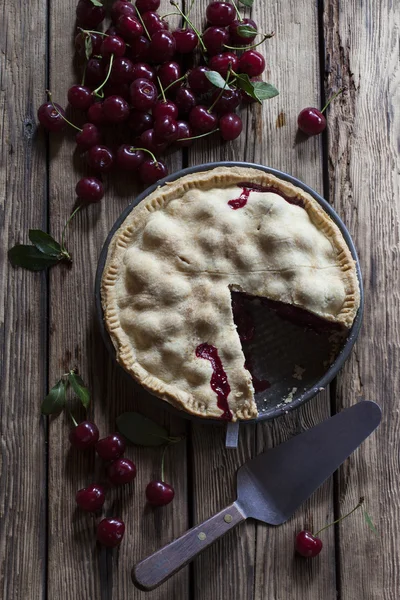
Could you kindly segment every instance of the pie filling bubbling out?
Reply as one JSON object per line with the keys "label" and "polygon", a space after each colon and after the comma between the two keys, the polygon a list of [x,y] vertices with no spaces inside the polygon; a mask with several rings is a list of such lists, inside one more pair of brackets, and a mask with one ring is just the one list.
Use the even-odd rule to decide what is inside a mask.
{"label": "pie filling bubbling out", "polygon": [[196,347],[196,356],[210,361],[213,372],[210,383],[212,389],[217,395],[217,405],[223,412],[220,418],[224,420],[231,421],[232,419],[232,413],[230,410],[228,402],[228,397],[231,390],[226,373],[224,369],[220,358],[218,354],[217,348],[207,343],[203,343]]}
{"label": "pie filling bubbling out", "polygon": [[238,198],[228,201],[228,205],[234,210],[242,208],[246,205],[251,191],[261,192],[268,193],[272,193],[276,194],[280,196],[287,202],[294,205],[304,208],[304,202],[300,198],[296,197],[290,197],[286,195],[280,190],[274,186],[264,186],[259,184],[248,182],[242,182],[237,184],[238,187],[242,188],[242,192]]}

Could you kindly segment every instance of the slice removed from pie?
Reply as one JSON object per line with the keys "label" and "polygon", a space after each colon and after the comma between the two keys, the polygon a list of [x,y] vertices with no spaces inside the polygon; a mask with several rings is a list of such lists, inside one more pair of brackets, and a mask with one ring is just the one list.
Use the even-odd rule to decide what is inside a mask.
{"label": "slice removed from pie", "polygon": [[355,264],[341,232],[315,199],[290,183],[257,169],[230,167],[219,168],[185,176],[156,190],[133,209],[111,241],[102,280],[102,300],[105,323],[116,351],[118,362],[146,389],[177,407],[203,417],[233,420],[255,418],[257,414],[251,375],[244,365],[245,360],[232,312],[231,291],[241,292],[306,311],[333,326],[350,329],[359,306],[359,288]]}

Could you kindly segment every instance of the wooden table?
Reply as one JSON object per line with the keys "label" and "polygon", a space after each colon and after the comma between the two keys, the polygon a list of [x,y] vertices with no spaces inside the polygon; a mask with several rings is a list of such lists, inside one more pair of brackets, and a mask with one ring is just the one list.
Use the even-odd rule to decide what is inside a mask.
{"label": "wooden table", "polygon": [[[78,215],[66,240],[75,260],[71,269],[56,266],[47,274],[35,274],[8,266],[5,249],[18,242],[26,243],[28,228],[44,228],[58,238],[74,203],[74,186],[84,168],[74,149],[73,131],[49,137],[37,128],[36,111],[50,85],[56,101],[64,105],[68,87],[78,79],[72,62],[75,1],[71,0],[33,1],[3,3],[1,43],[2,214],[1,387],[1,480],[0,595],[6,600],[115,600],[144,598],[162,600],[398,600],[400,596],[400,537],[399,416],[398,399],[400,364],[399,138],[400,134],[399,6],[388,0],[337,0],[255,1],[252,15],[264,31],[275,30],[276,37],[264,45],[268,63],[266,77],[280,89],[280,97],[244,110],[244,132],[238,141],[222,145],[206,139],[182,154],[168,156],[169,171],[209,161],[239,159],[269,165],[295,175],[329,199],[352,233],[361,259],[367,305],[362,334],[338,380],[303,408],[272,423],[242,429],[238,451],[225,450],[223,430],[155,413],[144,400],[144,392],[134,395],[109,357],[100,338],[94,312],[93,285],[98,256],[108,230],[138,189],[127,177],[109,177],[105,200]],[[133,563],[224,506],[234,497],[234,472],[247,459],[358,401],[361,396],[381,403],[384,417],[379,429],[286,525],[273,529],[250,521],[231,533],[159,589],[146,595],[132,587],[129,574]],[[172,448],[167,460],[168,479],[177,490],[174,502],[161,510],[148,510],[143,492],[148,481],[158,475],[160,450],[131,448],[127,453],[139,466],[135,487],[112,491],[105,513],[124,517],[127,529],[120,551],[98,550],[94,542],[94,519],[75,510],[75,491],[96,479],[94,456],[69,450],[67,414],[50,421],[40,415],[40,401],[63,372],[77,365],[94,397],[89,413],[104,434],[114,430],[116,415],[134,408],[164,424],[174,433],[187,433],[186,441]],[[317,559],[309,561],[293,556],[294,533],[305,526],[314,530],[356,505],[362,494],[379,533],[376,537],[365,525],[361,512],[323,534],[324,550]],[[304,106],[317,106],[343,85],[348,91],[328,108],[328,133],[305,141],[296,140],[296,115]],[[192,13],[197,24],[203,23],[206,0],[197,0]],[[75,415],[83,419],[84,413],[76,406]]]}

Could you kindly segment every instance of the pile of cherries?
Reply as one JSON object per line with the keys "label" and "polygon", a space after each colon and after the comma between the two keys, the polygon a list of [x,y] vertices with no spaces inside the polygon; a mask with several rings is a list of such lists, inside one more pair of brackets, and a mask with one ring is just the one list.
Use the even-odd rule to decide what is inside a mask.
{"label": "pile of cherries", "polygon": [[[104,191],[100,176],[115,167],[130,172],[136,172],[143,183],[151,184],[168,174],[166,166],[158,157],[168,148],[189,146],[194,139],[218,131],[223,140],[234,140],[242,132],[242,119],[234,112],[240,104],[252,102],[253,98],[244,91],[235,87],[235,74],[244,74],[253,80],[261,75],[265,68],[265,58],[251,47],[258,32],[256,23],[251,19],[241,17],[233,4],[223,1],[212,1],[206,8],[207,27],[201,34],[175,2],[171,0],[175,13],[182,15],[183,25],[170,32],[168,22],[157,13],[161,0],[136,0],[135,5],[125,0],[115,0],[110,10],[111,24],[105,32],[98,30],[106,16],[106,9],[96,0],[79,0],[76,11],[78,31],[75,40],[76,52],[82,60],[83,83],[73,85],[68,91],[68,102],[70,106],[85,112],[83,127],[77,127],[67,120],[64,109],[51,100],[40,107],[37,114],[40,122],[48,131],[61,131],[68,123],[77,129],[76,143],[96,177],[83,177],[76,186],[77,197],[86,202],[97,202],[103,197]],[[206,74],[210,72],[215,72],[230,84],[225,87],[214,85]],[[104,138],[115,140],[118,125],[123,143],[116,148],[104,143]]]}
{"label": "pile of cherries", "polygon": [[[126,447],[126,441],[120,433],[114,433],[99,440],[99,431],[94,422],[84,421],[75,426],[71,431],[69,437],[71,445],[79,450],[95,449],[99,457],[105,462],[107,478],[112,485],[123,485],[131,483],[136,478],[136,466],[131,460],[123,457]],[[76,495],[76,502],[79,508],[85,511],[94,513],[101,510],[105,502],[106,492],[106,486],[99,484],[93,484],[78,491]],[[97,526],[97,540],[103,545],[109,547],[115,547],[121,543],[125,529],[125,523],[120,518],[104,518]],[[155,480],[148,483],[146,490],[146,496],[148,503],[154,506],[161,506],[169,504],[174,499],[174,489],[164,481]]]}

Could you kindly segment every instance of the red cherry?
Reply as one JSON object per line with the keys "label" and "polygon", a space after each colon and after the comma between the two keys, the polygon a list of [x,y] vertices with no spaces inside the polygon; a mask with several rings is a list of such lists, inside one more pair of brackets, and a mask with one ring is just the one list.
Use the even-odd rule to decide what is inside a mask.
{"label": "red cherry", "polygon": [[130,86],[130,96],[132,107],[139,110],[144,111],[151,109],[157,101],[157,89],[154,83],[149,80],[142,78],[140,78],[133,81]]}
{"label": "red cherry", "polygon": [[103,487],[96,484],[94,484],[80,490],[76,494],[76,503],[82,510],[90,512],[95,512],[99,510],[103,507],[105,500],[105,492]]}
{"label": "red cherry", "polygon": [[[184,116],[188,114],[191,110],[197,103],[196,97],[190,89],[184,87],[178,88],[175,98],[175,103],[178,108],[179,114],[180,116]],[[217,90],[218,92],[221,90]]]}
{"label": "red cherry", "polygon": [[295,546],[296,551],[301,555],[305,557],[314,557],[318,555],[321,551],[323,546],[322,542],[320,538],[314,536],[311,532],[303,530],[298,533],[296,537]]}
{"label": "red cherry", "polygon": [[110,75],[110,79],[111,83],[122,84],[130,83],[134,78],[133,74],[134,72],[134,65],[131,60],[125,57],[118,57],[114,58],[112,68]]}
{"label": "red cherry", "polygon": [[151,81],[155,81],[156,77],[155,69],[148,64],[143,62],[136,62],[133,66],[133,76],[132,81],[136,79],[143,78]]}
{"label": "red cherry", "polygon": [[108,122],[113,124],[120,123],[127,120],[129,116],[129,106],[127,102],[120,96],[113,95],[106,98],[103,103],[103,112],[105,117]]}
{"label": "red cherry", "polygon": [[229,35],[227,30],[223,28],[219,27],[208,27],[204,32],[202,36],[203,41],[206,47],[209,54],[213,55],[221,53],[224,51],[224,45],[228,44],[229,40]]}
{"label": "red cherry", "polygon": [[172,34],[168,31],[164,30],[159,30],[154,33],[151,38],[149,53],[151,58],[155,63],[159,64],[163,63],[171,59],[174,55],[176,51],[176,44],[175,39]]}
{"label": "red cherry", "polygon": [[99,438],[99,431],[97,427],[94,423],[87,421],[83,421],[76,426],[70,431],[69,438],[71,445],[80,450],[84,450],[94,446]]}
{"label": "red cherry", "polygon": [[118,458],[112,462],[109,466],[107,470],[107,475],[112,484],[119,485],[123,485],[131,482],[135,479],[136,475],[136,467],[134,463],[130,460],[126,458]]}
{"label": "red cherry", "polygon": [[97,539],[99,543],[107,547],[114,547],[118,546],[121,542],[124,535],[125,529],[125,525],[122,520],[114,518],[106,518],[99,523],[97,527]]}
{"label": "red cherry", "polygon": [[130,58],[134,61],[145,61],[149,58],[149,54],[150,42],[147,38],[143,36],[139,36],[130,42],[130,47],[128,50]]}
{"label": "red cherry", "polygon": [[161,84],[164,89],[170,86],[172,86],[168,89],[167,94],[173,93],[179,88],[179,83],[174,84],[176,85],[170,85],[172,84],[181,77],[181,69],[180,64],[174,61],[170,61],[166,62],[159,67],[157,74],[160,80]]}
{"label": "red cherry", "polygon": [[152,159],[148,159],[143,162],[139,168],[139,175],[142,182],[149,185],[155,183],[160,179],[168,175],[168,170],[165,164],[161,161],[157,161],[157,162]]}
{"label": "red cherry", "polygon": [[145,491],[147,500],[151,505],[156,506],[163,506],[169,504],[173,500],[175,493],[173,487],[166,483],[162,481],[155,480],[150,482],[147,486]]}
{"label": "red cherry", "polygon": [[216,55],[211,58],[208,64],[210,69],[218,72],[225,79],[228,73],[229,69],[236,71],[239,63],[239,59],[234,53],[230,52],[226,52],[221,54]]}
{"label": "red cherry", "polygon": [[147,11],[141,15],[144,24],[150,36],[152,36],[158,31],[165,29],[165,24],[157,13],[153,11]]}
{"label": "red cherry", "polygon": [[298,116],[298,125],[299,129],[309,136],[317,135],[324,131],[326,127],[326,119],[322,112],[316,108],[311,107],[307,107],[300,112]]}
{"label": "red cherry", "polygon": [[138,136],[145,131],[152,128],[154,120],[151,114],[145,112],[133,110],[130,115],[128,123],[130,128],[133,133]]}
{"label": "red cherry", "polygon": [[214,110],[220,115],[232,112],[239,106],[241,98],[239,91],[233,88],[228,90],[224,90],[221,95],[221,89],[217,89],[212,93],[211,101],[214,105]]}
{"label": "red cherry", "polygon": [[[116,158],[116,165],[120,168],[124,170],[130,171],[134,171],[138,169],[140,165],[145,159],[145,153],[127,144],[124,144],[119,147],[117,151]],[[105,460],[111,460],[114,458],[118,458],[115,456]],[[110,438],[115,436],[109,436]],[[109,438],[105,438],[106,441]]]}
{"label": "red cherry", "polygon": [[121,37],[117,35],[113,36],[104,37],[104,39],[101,48],[101,55],[104,57],[108,57],[112,55],[116,57],[120,57],[125,54],[126,46],[124,39]]}
{"label": "red cherry", "polygon": [[66,122],[63,117],[65,117],[65,112],[63,108],[59,105],[54,102],[54,107],[51,102],[47,102],[40,106],[37,113],[38,119],[41,125],[47,130],[53,132],[61,131],[66,127]]}
{"label": "red cherry", "polygon": [[140,145],[151,152],[156,155],[162,154],[167,148],[167,144],[157,139],[154,133],[154,129],[148,129],[143,132],[140,136]]}
{"label": "red cherry", "polygon": [[87,153],[87,162],[90,167],[96,171],[101,172],[108,172],[111,168],[113,164],[114,160],[113,154],[109,148],[101,145],[97,145],[90,148]]}
{"label": "red cherry", "polygon": [[160,4],[160,0],[136,0],[136,7],[137,9],[140,13],[148,11],[155,11],[159,8]]}
{"label": "red cherry", "polygon": [[197,105],[191,111],[189,115],[189,123],[190,125],[196,133],[201,134],[210,132],[217,127],[217,116],[213,113],[208,111],[207,106]]}
{"label": "red cherry", "polygon": [[161,100],[156,103],[153,107],[152,112],[154,119],[160,119],[166,116],[170,116],[175,120],[178,115],[178,109],[177,105],[173,102],[169,100],[165,101]]}
{"label": "red cherry", "polygon": [[236,13],[234,7],[231,3],[227,2],[214,1],[210,3],[207,7],[206,12],[206,16],[207,20],[210,24],[224,27],[230,24],[234,21]]}
{"label": "red cherry", "polygon": [[77,133],[75,138],[77,146],[82,150],[88,150],[92,146],[99,144],[101,141],[101,132],[95,124],[89,123],[85,123],[82,127],[82,131]]}
{"label": "red cherry", "polygon": [[112,4],[111,11],[111,18],[114,23],[118,22],[119,17],[123,15],[128,16],[136,16],[136,11],[133,5],[125,0],[117,0]]}
{"label": "red cherry", "polygon": [[76,185],[75,191],[78,198],[86,203],[97,203],[103,198],[104,194],[104,190],[102,182],[98,179],[94,177],[84,177],[80,179]]}
{"label": "red cherry", "polygon": [[[122,435],[118,433],[115,433],[99,440],[96,445],[96,452],[103,460],[107,461],[114,460],[122,456],[126,448],[126,444],[125,440]],[[118,151],[117,153],[117,162],[118,160]]]}
{"label": "red cherry", "polygon": [[191,138],[194,134],[190,126],[187,122],[183,121],[177,121],[178,129],[178,134],[176,144],[181,147],[186,147],[192,144],[194,140],[185,138]]}
{"label": "red cherry", "polygon": [[240,73],[244,73],[250,77],[256,77],[262,74],[265,68],[265,59],[260,53],[253,50],[246,50],[242,55],[239,60],[238,69]]}
{"label": "red cherry", "polygon": [[228,141],[236,139],[240,134],[242,130],[242,121],[240,117],[234,113],[227,113],[222,116],[219,121],[219,127],[221,136],[224,140]]}
{"label": "red cherry", "polygon": [[[250,18],[243,18],[243,21],[235,20],[229,25],[229,29],[230,45],[249,45],[255,38],[257,34],[258,29],[256,23]],[[245,25],[249,26],[255,29],[255,33],[246,37],[242,36],[238,30],[239,27]]]}
{"label": "red cherry", "polygon": [[100,59],[96,58],[90,58],[86,66],[85,76],[85,80],[87,84],[92,86],[96,86],[103,82],[105,77],[104,70],[104,63]]}
{"label": "red cherry", "polygon": [[[114,25],[111,25],[105,32],[106,35],[115,36],[119,36],[120,32]],[[125,5],[130,4],[124,0],[122,0]]]}
{"label": "red cherry", "polygon": [[74,42],[75,47],[78,55],[82,57],[86,57],[87,48],[86,44],[86,40],[90,39],[91,47],[91,51],[89,57],[100,54],[101,45],[103,40],[103,36],[99,33],[93,32],[88,34],[83,32],[81,32],[76,35]]}
{"label": "red cherry", "polygon": [[94,101],[94,96],[93,98],[92,92],[89,87],[80,85],[73,85],[68,91],[67,95],[69,104],[74,108],[78,109],[87,110]]}
{"label": "red cherry", "polygon": [[208,67],[203,66],[199,66],[191,70],[188,75],[188,82],[190,87],[194,93],[200,95],[206,93],[211,90],[214,86],[208,79],[204,73],[211,71]]}
{"label": "red cherry", "polygon": [[161,117],[156,119],[154,125],[154,134],[157,140],[169,144],[178,139],[178,128],[177,121],[170,116],[166,115],[167,116]]}
{"label": "red cherry", "polygon": [[142,35],[144,30],[142,25],[138,18],[134,16],[122,15],[118,18],[117,25],[125,39],[129,41],[138,37]]}
{"label": "red cherry", "polygon": [[96,6],[89,0],[79,0],[76,10],[76,14],[78,25],[84,28],[89,29],[94,29],[104,20],[105,16],[105,10],[103,6]]}
{"label": "red cherry", "polygon": [[88,121],[93,123],[97,125],[101,125],[105,123],[106,121],[105,117],[103,113],[103,102],[98,102],[96,103],[91,105],[87,111],[87,115]]}
{"label": "red cherry", "polygon": [[176,51],[181,54],[186,54],[190,53],[194,51],[198,44],[198,39],[196,34],[194,30],[189,27],[185,29],[179,28],[172,32],[172,34],[176,43]]}

